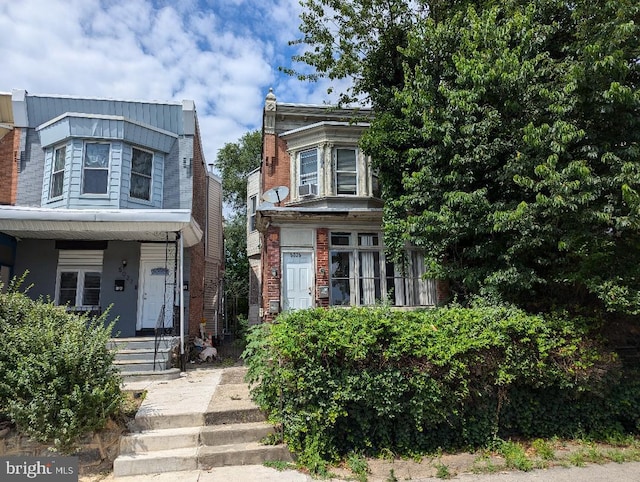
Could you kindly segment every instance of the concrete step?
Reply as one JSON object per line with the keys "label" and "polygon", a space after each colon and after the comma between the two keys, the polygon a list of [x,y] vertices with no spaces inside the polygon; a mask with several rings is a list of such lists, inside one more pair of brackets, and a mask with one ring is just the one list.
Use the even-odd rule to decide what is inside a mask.
{"label": "concrete step", "polygon": [[121,373],[130,372],[141,372],[166,371],[170,366],[168,360],[157,359],[154,364],[153,359],[132,359],[128,360],[114,360],[113,364]]}
{"label": "concrete step", "polygon": [[[131,337],[129,338],[111,338],[107,344],[108,348],[118,350],[132,350],[139,349],[154,350],[156,346],[156,341],[155,337]],[[158,349],[170,349],[178,344],[180,338],[174,337],[166,336],[158,340]]]}
{"label": "concrete step", "polygon": [[201,445],[210,446],[235,444],[239,443],[256,442],[271,434],[275,431],[273,426],[265,422],[253,422],[249,423],[245,423],[225,425],[206,426],[201,429],[200,436],[200,441]]}
{"label": "concrete step", "polygon": [[118,477],[147,474],[194,470],[198,469],[198,447],[192,447],[190,448],[181,448],[159,451],[130,454],[121,454],[114,460],[113,467],[113,471],[114,477]]}
{"label": "concrete step", "polygon": [[201,427],[183,427],[171,429],[153,430],[122,436],[120,440],[120,454],[137,454],[183,448],[191,448],[199,446],[200,440]]}
{"label": "concrete step", "polygon": [[168,360],[170,357],[171,350],[167,349],[159,349],[156,353],[154,349],[125,349],[121,350],[118,350],[115,355],[115,360],[120,361],[133,360],[138,359],[142,359],[153,360],[155,355],[156,360]]}
{"label": "concrete step", "polygon": [[210,446],[204,446],[199,449],[198,454],[198,465],[200,469],[209,469],[215,467],[238,465],[251,465],[262,464],[267,461],[293,461],[291,454],[284,445],[264,445],[257,442],[247,442],[249,443]]}
{"label": "concrete step", "polygon": [[149,370],[137,371],[121,372],[121,377],[124,384],[129,384],[131,385],[138,384],[142,381],[160,381],[176,379],[180,377],[180,369],[176,368],[171,368],[164,370],[147,371]]}

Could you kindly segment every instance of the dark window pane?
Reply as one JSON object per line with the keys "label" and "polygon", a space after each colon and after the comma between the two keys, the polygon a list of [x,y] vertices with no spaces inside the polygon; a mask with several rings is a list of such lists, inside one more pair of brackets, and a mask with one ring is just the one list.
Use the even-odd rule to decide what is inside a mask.
{"label": "dark window pane", "polygon": [[84,174],[83,193],[97,193],[104,194],[107,192],[108,178],[108,171],[106,170],[85,169]]}
{"label": "dark window pane", "polygon": [[331,305],[350,305],[350,285],[349,280],[332,280],[331,285]]}
{"label": "dark window pane", "polygon": [[84,285],[82,305],[89,306],[98,306],[99,304],[101,277],[100,273],[85,273],[84,281]]}
{"label": "dark window pane", "polygon": [[139,176],[141,175],[132,174],[131,179],[130,196],[136,198],[146,200],[150,200],[150,187],[151,179],[147,177]]}
{"label": "dark window pane", "polygon": [[350,244],[350,234],[348,233],[331,233],[331,245],[338,246],[349,246]]}
{"label": "dark window pane", "polygon": [[50,198],[61,196],[63,192],[64,172],[63,170],[52,175]]}
{"label": "dark window pane", "polygon": [[147,176],[151,176],[152,168],[152,161],[153,155],[148,152],[139,150],[134,148],[133,150],[132,163],[132,172],[143,175]]}
{"label": "dark window pane", "polygon": [[332,278],[348,278],[350,273],[350,253],[346,252],[331,252],[331,274]]}
{"label": "dark window pane", "polygon": [[62,272],[60,278],[59,305],[69,304],[73,306],[76,304],[77,282],[77,278],[78,274],[75,272]]}

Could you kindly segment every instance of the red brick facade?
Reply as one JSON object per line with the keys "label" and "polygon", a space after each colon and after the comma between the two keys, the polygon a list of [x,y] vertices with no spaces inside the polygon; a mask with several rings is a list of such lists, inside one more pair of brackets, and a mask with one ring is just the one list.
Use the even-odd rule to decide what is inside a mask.
{"label": "red brick facade", "polygon": [[[191,339],[200,334],[200,324],[204,319],[204,288],[205,266],[205,235],[200,242],[190,248],[189,306],[188,334]],[[192,167],[193,179],[192,216],[203,229],[206,225],[206,206],[207,200],[206,185],[206,168],[201,144],[199,127],[196,119],[196,124],[193,145],[193,154]]]}
{"label": "red brick facade", "polygon": [[15,128],[5,135],[0,141],[0,205],[12,205],[16,204],[19,153],[20,138],[21,132],[19,128]]}
{"label": "red brick facade", "polygon": [[318,287],[323,286],[329,287],[329,274],[330,270],[329,261],[329,230],[326,228],[321,228],[316,230],[316,301],[317,299],[316,305],[320,307],[329,307],[329,297],[321,297]]}
{"label": "red brick facade", "polygon": [[263,274],[262,295],[264,310],[264,321],[272,321],[278,313],[269,313],[270,301],[276,301],[280,302],[281,296],[281,268],[280,245],[280,227],[269,226],[264,236],[263,264],[262,269]]}
{"label": "red brick facade", "polygon": [[263,141],[263,150],[262,193],[277,186],[289,186],[290,182],[290,158],[287,151],[287,145],[285,141],[279,138],[274,134],[265,134]]}

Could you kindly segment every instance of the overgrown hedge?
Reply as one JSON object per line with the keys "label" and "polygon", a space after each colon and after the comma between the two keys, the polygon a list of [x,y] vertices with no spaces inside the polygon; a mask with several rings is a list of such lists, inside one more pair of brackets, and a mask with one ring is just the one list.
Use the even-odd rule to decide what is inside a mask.
{"label": "overgrown hedge", "polygon": [[93,320],[67,313],[63,307],[55,306],[50,302],[32,300],[13,288],[9,293],[0,293],[0,418],[14,422],[19,431],[41,442],[49,443],[62,452],[71,452],[80,436],[104,426],[109,418],[119,410],[122,402],[119,375],[113,365],[114,354],[106,347],[113,325],[105,326],[103,317]]}
{"label": "overgrown hedge", "polygon": [[373,454],[383,449],[406,455],[443,449],[485,445],[498,437],[521,436],[570,436],[578,433],[638,430],[640,418],[640,397],[638,389],[621,383],[621,368],[614,354],[603,349],[589,334],[588,323],[556,317],[532,316],[511,307],[479,306],[472,308],[451,307],[415,312],[400,312],[387,309],[309,309],[281,314],[273,324],[258,325],[251,331],[245,356],[254,400],[269,413],[272,421],[283,424],[284,438],[291,449],[299,454],[302,463],[312,468],[355,451]]}

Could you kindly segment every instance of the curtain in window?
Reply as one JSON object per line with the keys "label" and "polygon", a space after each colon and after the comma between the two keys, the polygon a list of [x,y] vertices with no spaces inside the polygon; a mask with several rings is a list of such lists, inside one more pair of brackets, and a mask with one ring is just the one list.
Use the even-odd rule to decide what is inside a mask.
{"label": "curtain in window", "polygon": [[[376,303],[376,296],[375,255],[378,253],[366,251],[360,251],[361,294],[362,295],[361,304],[366,305],[371,305]],[[359,235],[359,241],[361,246],[374,246],[374,242],[373,235]]]}

